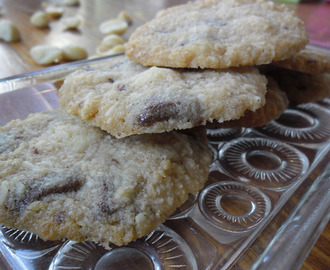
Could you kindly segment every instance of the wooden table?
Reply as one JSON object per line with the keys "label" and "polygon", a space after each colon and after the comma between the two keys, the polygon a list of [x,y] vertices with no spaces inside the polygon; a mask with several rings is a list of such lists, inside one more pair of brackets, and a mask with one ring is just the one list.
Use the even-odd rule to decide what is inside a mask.
{"label": "wooden table", "polygon": [[99,0],[93,1],[82,0],[80,6],[64,6],[64,12],[62,17],[78,16],[82,21],[77,31],[64,30],[64,27],[60,20],[51,20],[49,28],[43,29],[39,29],[30,24],[30,16],[36,11],[43,10],[42,3],[60,3],[60,0],[49,1],[33,0],[1,0],[2,10],[3,15],[0,18],[10,19],[19,29],[22,37],[22,41],[9,44],[0,42],[0,78],[40,69],[42,66],[36,64],[30,56],[30,49],[34,46],[42,44],[60,47],[70,44],[79,45],[83,47],[87,50],[90,57],[96,55],[96,49],[104,35],[101,34],[98,28],[99,24],[106,20],[112,19],[117,17],[120,11],[125,10],[133,16],[133,23],[122,36],[126,41],[136,27],[151,19],[157,11],[180,2],[187,2],[184,0],[177,1],[173,0],[169,0],[148,1],[148,4],[142,5],[139,1],[127,0],[118,1],[114,0],[110,1],[103,1]]}
{"label": "wooden table", "polygon": [[[97,0],[93,1],[81,0],[80,6],[70,7],[65,5],[63,17],[71,16],[75,15],[81,17],[81,24],[78,30],[72,31],[68,30],[64,30],[60,20],[52,20],[48,29],[37,29],[29,23],[29,19],[33,12],[42,9],[42,0],[0,0],[2,8],[0,20],[2,18],[10,19],[16,24],[21,33],[22,41],[10,44],[0,42],[0,78],[7,77],[44,68],[36,64],[30,56],[29,51],[34,45],[45,44],[52,45],[60,47],[69,44],[74,44],[83,46],[88,52],[89,56],[93,56],[96,52],[96,48],[99,44],[103,36],[98,29],[98,25],[105,20],[117,17],[118,13],[122,10],[126,10],[133,18],[133,23],[123,36],[126,41],[136,27],[149,20],[154,16],[157,11],[170,6],[181,3],[186,2],[186,0],[177,1],[173,0],[142,1],[134,0],[107,1]],[[307,3],[305,4],[289,4],[291,8],[296,10],[299,16],[306,22],[306,26],[313,39],[320,39],[323,45],[330,45],[330,23],[324,17],[325,11],[330,17],[330,4],[323,3]],[[303,265],[303,269],[329,269],[330,261],[329,245],[330,235],[330,226],[328,225],[317,242]],[[316,28],[325,23],[329,24],[319,31]],[[59,0],[55,1],[46,1],[49,3],[59,3]]]}

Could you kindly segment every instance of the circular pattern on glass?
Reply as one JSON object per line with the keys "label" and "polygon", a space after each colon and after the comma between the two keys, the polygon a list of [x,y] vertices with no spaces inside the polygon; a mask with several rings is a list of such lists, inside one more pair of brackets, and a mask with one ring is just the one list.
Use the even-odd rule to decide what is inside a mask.
{"label": "circular pattern on glass", "polygon": [[288,109],[281,115],[279,119],[273,121],[267,125],[258,129],[259,131],[268,136],[294,143],[315,144],[326,142],[328,140],[330,133],[330,112],[314,103],[313,103],[299,105],[296,109]]}
{"label": "circular pattern on glass", "polygon": [[308,167],[308,160],[305,155],[292,146],[273,140],[262,138],[240,138],[224,145],[220,150],[219,159],[223,169],[233,177],[242,181],[248,181],[252,184],[268,188],[277,189],[285,188],[297,182],[301,176],[305,173]]}
{"label": "circular pattern on glass", "polygon": [[77,269],[94,269],[97,263],[106,252],[106,250],[102,247],[97,245],[92,242],[83,242],[67,241],[59,250],[55,256],[48,270]]}
{"label": "circular pattern on glass", "polygon": [[138,249],[129,247],[122,247],[120,248],[116,248],[112,251],[107,253],[103,256],[100,259],[96,264],[95,270],[112,269],[140,269],[153,270],[154,268],[152,259],[146,254],[142,251]]}
{"label": "circular pattern on glass", "polygon": [[215,144],[219,143],[220,142],[228,141],[232,139],[236,138],[240,136],[244,133],[244,129],[223,128],[222,128],[211,128],[207,129],[207,135],[210,143]]}
{"label": "circular pattern on glass", "polygon": [[209,186],[202,191],[199,202],[199,206],[201,211],[208,221],[218,228],[231,232],[239,233],[248,231],[256,227],[269,213],[271,204],[267,196],[257,189],[253,187],[240,183],[229,181],[227,182],[219,182]]}
{"label": "circular pattern on glass", "polygon": [[59,251],[54,258],[50,266],[49,270],[76,269],[93,269],[97,270],[106,269],[143,269],[147,270],[162,269],[166,270],[175,269],[187,269],[197,270],[197,266],[195,258],[189,247],[183,239],[172,230],[162,224],[160,227],[147,236],[129,244],[121,247],[113,246],[111,250],[106,250],[102,247],[91,242],[83,242],[79,243],[74,241],[68,241]]}
{"label": "circular pattern on glass", "polygon": [[[21,257],[26,257],[29,259],[34,259],[43,255],[57,248],[61,243],[60,241],[52,242],[54,241],[44,241],[34,234],[30,232],[7,228],[3,226],[1,228],[2,239],[3,243],[12,249],[15,250],[15,254]],[[29,249],[29,252],[24,252]]]}

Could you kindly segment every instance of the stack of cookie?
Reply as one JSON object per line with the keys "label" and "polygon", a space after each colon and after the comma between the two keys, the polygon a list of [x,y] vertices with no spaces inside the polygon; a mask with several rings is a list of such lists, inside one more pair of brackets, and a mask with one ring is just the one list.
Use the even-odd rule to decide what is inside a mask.
{"label": "stack of cookie", "polygon": [[62,108],[69,113],[78,116],[83,120],[100,127],[118,138],[135,134],[158,133],[180,129],[187,129],[201,125],[225,127],[252,127],[261,126],[280,116],[289,104],[286,94],[280,90],[277,83],[259,72],[257,67],[282,60],[291,58],[306,46],[308,39],[303,22],[283,5],[275,5],[272,1],[258,0],[233,1],[229,0],[200,0],[160,11],[153,20],[138,28],[131,36],[126,48],[126,58],[116,59],[102,70],[79,71],[66,80],[60,92]]}
{"label": "stack of cookie", "polygon": [[[227,1],[210,0],[208,1],[198,1],[166,10],[159,13],[154,20],[140,27],[131,37],[127,47],[127,54],[130,59],[146,66],[157,66],[177,68],[198,68],[219,69],[252,65],[258,68],[267,78],[268,82],[265,104],[257,110],[246,109],[243,115],[238,120],[236,116],[231,115],[232,122],[217,116],[211,125],[221,127],[255,127],[264,125],[280,116],[290,103],[295,105],[308,102],[321,100],[326,97],[330,96],[329,70],[330,64],[330,57],[328,53],[304,48],[308,40],[302,21],[298,18],[283,5],[276,5],[269,1]],[[209,118],[208,123],[213,121]]]}
{"label": "stack of cookie", "polygon": [[284,60],[272,63],[272,65],[261,67],[264,73],[276,80],[279,86],[286,94],[291,104],[297,105],[314,101],[319,101],[330,96],[330,55],[327,53],[319,49],[306,48],[297,53],[294,57]]}
{"label": "stack of cookie", "polygon": [[[262,74],[256,66],[277,62],[293,57],[306,46],[308,39],[302,21],[284,7],[265,0],[199,0],[159,12],[156,18],[137,29],[128,42],[126,56],[113,58],[108,64],[96,69],[91,68],[79,70],[68,76],[60,90],[60,110],[33,115],[23,121],[14,121],[0,129],[0,223],[10,227],[34,232],[44,239],[51,240],[66,238],[79,241],[86,239],[100,243],[106,247],[111,243],[122,245],[148,234],[160,224],[186,200],[189,193],[195,193],[202,188],[206,181],[212,156],[207,144],[205,126],[210,125],[237,127],[262,125],[279,116],[289,106],[286,94],[280,90],[276,82]],[[275,69],[262,68],[266,73]]]}

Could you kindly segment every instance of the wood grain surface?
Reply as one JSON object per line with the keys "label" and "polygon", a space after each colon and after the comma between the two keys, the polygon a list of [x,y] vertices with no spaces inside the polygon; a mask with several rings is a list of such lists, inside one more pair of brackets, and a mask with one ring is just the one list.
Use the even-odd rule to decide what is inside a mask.
{"label": "wood grain surface", "polygon": [[[60,19],[51,21],[49,28],[45,29],[39,29],[33,26],[29,21],[31,16],[35,11],[42,10],[44,1],[53,4],[62,2],[59,0],[50,1],[32,0],[0,0],[1,10],[0,19],[8,19],[15,23],[20,31],[22,39],[18,42],[12,43],[7,43],[0,41],[0,78],[11,76],[44,68],[34,62],[30,55],[30,49],[34,46],[43,44],[52,45],[59,47],[69,44],[74,44],[82,46],[87,50],[90,57],[96,54],[96,48],[103,37],[97,26],[102,22],[109,19],[116,18],[120,11],[125,10],[132,16],[133,22],[128,29],[123,35],[124,40],[128,40],[129,35],[140,25],[154,17],[157,11],[170,6],[186,2],[186,0],[107,0],[97,0],[93,1],[85,0],[81,0],[80,6],[64,6],[64,11],[62,18],[73,16],[77,16],[82,20],[78,30],[73,31],[65,30]],[[326,26],[322,29],[323,19],[317,14],[326,12],[330,18],[330,4],[315,2],[316,3],[297,4],[290,4],[290,8],[296,10],[298,14],[306,23],[307,28],[314,40],[320,39],[321,45],[330,45],[329,27],[329,18]],[[329,269],[330,263],[329,241],[330,239],[330,225],[328,224],[303,265],[302,269]]]}

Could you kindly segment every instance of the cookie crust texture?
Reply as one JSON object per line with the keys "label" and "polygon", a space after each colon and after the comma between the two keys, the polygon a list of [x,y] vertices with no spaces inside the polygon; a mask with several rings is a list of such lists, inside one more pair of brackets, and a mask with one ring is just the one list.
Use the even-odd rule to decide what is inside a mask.
{"label": "cookie crust texture", "polygon": [[266,104],[262,107],[255,111],[246,111],[244,115],[240,119],[228,121],[221,123],[212,123],[206,127],[219,128],[243,128],[241,127],[250,128],[260,127],[267,124],[273,120],[278,119],[281,115],[289,106],[289,101],[287,96],[285,92],[281,90],[276,82],[272,78],[267,78],[268,80],[267,90],[266,97]]}
{"label": "cookie crust texture", "polygon": [[323,52],[319,50],[307,48],[300,51],[295,55],[291,58],[276,62],[272,63],[272,65],[304,73],[316,74],[317,73],[330,73],[330,54]]}
{"label": "cookie crust texture", "polygon": [[96,70],[80,70],[67,77],[59,91],[60,97],[60,106],[69,113],[77,116],[93,125],[98,126],[117,137],[125,137],[133,134],[156,133],[178,129],[186,129],[205,124],[214,120],[221,122],[240,118],[246,110],[254,111],[263,106],[265,101],[267,79],[255,68],[249,67],[217,70],[176,69],[153,67],[145,67],[126,58],[113,59],[113,63]]}
{"label": "cookie crust texture", "polygon": [[172,7],[158,13],[154,19],[139,27],[131,36],[126,47],[126,54],[131,60],[136,61],[146,66],[161,66],[181,68],[222,68],[251,65],[259,65],[289,58],[305,47],[308,42],[308,38],[303,21],[284,5],[279,5],[267,0],[199,0],[182,5]]}
{"label": "cookie crust texture", "polygon": [[122,245],[148,234],[184,203],[190,193],[197,193],[204,185],[208,176],[208,168],[212,158],[207,142],[205,129],[199,129],[188,133],[176,132],[148,135],[132,136],[122,139],[116,139],[102,130],[84,123],[77,118],[58,110],[33,114],[23,121],[15,120],[0,128],[0,222],[7,227],[30,231],[38,235],[45,240],[59,240],[65,238],[78,241],[88,240],[102,243],[107,249],[110,242],[118,245]]}

